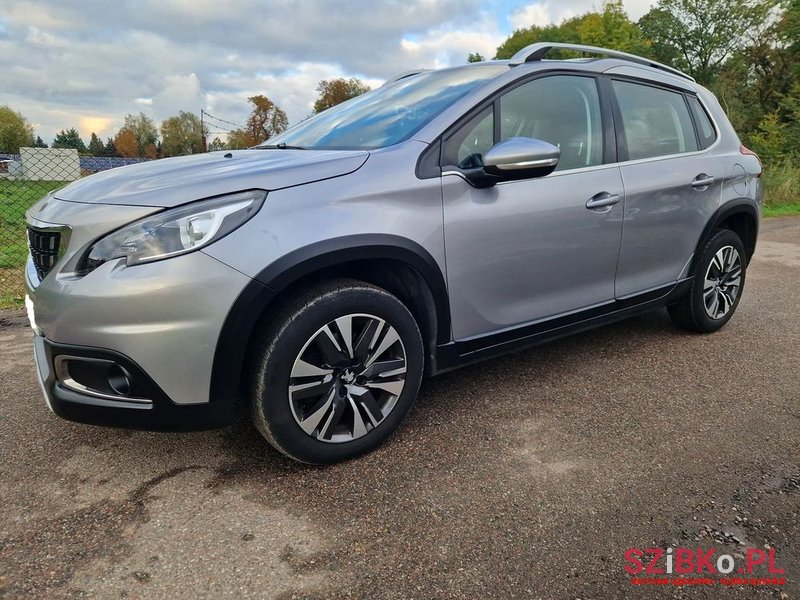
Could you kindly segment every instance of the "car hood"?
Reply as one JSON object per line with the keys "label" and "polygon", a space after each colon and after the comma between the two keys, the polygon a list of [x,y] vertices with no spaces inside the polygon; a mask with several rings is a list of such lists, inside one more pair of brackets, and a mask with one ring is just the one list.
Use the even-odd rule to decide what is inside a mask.
{"label": "car hood", "polygon": [[340,176],[357,171],[366,161],[370,154],[365,151],[266,149],[224,151],[151,161],[104,171],[76,181],[55,192],[55,198],[72,202],[163,207],[171,207],[203,198],[249,189],[275,190]]}

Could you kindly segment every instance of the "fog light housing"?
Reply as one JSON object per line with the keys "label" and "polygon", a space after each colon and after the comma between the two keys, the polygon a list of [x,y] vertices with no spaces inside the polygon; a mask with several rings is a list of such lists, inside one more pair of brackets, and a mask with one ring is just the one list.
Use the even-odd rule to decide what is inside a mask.
{"label": "fog light housing", "polygon": [[71,391],[101,399],[124,401],[139,403],[152,403],[149,399],[137,397],[133,393],[135,388],[133,379],[129,372],[121,365],[111,360],[63,355],[59,355],[54,358],[55,373],[59,385]]}

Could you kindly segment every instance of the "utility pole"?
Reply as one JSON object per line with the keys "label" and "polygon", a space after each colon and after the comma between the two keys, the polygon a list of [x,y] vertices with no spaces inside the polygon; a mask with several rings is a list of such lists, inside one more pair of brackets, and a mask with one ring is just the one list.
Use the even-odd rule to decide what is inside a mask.
{"label": "utility pole", "polygon": [[200,119],[201,121],[201,152],[206,154],[207,150],[207,146],[206,133],[204,125],[204,117],[205,113],[203,109],[201,109]]}

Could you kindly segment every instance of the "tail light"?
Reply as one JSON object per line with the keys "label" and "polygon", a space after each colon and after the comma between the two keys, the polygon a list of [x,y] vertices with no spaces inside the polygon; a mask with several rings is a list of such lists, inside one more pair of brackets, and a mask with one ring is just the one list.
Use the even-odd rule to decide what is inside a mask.
{"label": "tail light", "polygon": [[[740,147],[740,152],[742,155],[751,156],[755,157],[761,167],[763,173],[763,164],[757,154],[742,144]],[[759,172],[758,177],[762,176]]]}

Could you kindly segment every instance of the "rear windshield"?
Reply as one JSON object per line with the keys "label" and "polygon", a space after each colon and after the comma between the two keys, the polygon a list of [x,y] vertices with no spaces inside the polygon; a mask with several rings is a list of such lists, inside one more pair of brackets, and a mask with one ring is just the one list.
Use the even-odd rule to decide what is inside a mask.
{"label": "rear windshield", "polygon": [[424,72],[377,89],[326,110],[319,114],[264,142],[260,147],[282,144],[309,149],[371,149],[389,146],[406,140],[457,100],[486,81],[495,77],[509,68],[505,65],[489,64]]}

